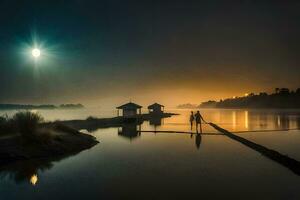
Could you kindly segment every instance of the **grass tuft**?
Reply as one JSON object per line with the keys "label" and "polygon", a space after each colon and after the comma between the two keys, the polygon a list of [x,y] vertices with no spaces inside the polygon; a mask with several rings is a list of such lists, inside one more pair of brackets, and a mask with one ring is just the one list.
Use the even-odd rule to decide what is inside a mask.
{"label": "grass tuft", "polygon": [[14,127],[22,136],[27,137],[31,137],[36,133],[39,123],[42,123],[44,120],[42,116],[40,114],[27,111],[23,111],[25,112],[19,112],[14,115],[11,120]]}

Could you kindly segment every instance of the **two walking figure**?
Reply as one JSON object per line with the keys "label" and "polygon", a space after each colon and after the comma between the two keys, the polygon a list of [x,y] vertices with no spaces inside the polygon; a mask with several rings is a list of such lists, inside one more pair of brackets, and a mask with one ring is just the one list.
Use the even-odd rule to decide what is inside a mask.
{"label": "two walking figure", "polygon": [[202,133],[202,121],[205,122],[205,121],[199,111],[197,111],[195,115],[192,110],[191,112],[190,119],[191,129],[192,131],[194,121],[195,121],[196,127],[196,131],[198,134],[198,127],[200,127],[200,133]]}

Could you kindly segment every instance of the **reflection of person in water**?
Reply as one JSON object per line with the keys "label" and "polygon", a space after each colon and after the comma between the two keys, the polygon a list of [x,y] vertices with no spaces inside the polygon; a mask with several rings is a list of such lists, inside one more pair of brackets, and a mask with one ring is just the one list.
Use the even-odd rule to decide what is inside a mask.
{"label": "reflection of person in water", "polygon": [[196,114],[195,113],[196,126],[196,130],[198,134],[198,125],[200,125],[200,133],[202,133],[202,125],[201,120],[205,121],[204,120],[202,116],[198,110]]}
{"label": "reflection of person in water", "polygon": [[196,148],[199,149],[200,147],[201,141],[202,137],[201,139],[201,134],[196,134],[195,141]]}
{"label": "reflection of person in water", "polygon": [[195,120],[194,116],[193,111],[191,111],[190,120],[191,129],[192,131],[193,124],[194,118]]}

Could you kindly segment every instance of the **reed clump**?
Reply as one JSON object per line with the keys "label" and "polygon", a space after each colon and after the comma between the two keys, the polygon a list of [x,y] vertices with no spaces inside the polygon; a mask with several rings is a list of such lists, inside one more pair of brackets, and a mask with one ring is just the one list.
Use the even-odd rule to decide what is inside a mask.
{"label": "reed clump", "polygon": [[26,112],[19,112],[14,115],[11,120],[13,125],[13,128],[24,137],[29,138],[37,134],[38,127],[40,123],[44,122],[44,120],[42,116],[38,113],[34,113],[29,111],[24,111]]}

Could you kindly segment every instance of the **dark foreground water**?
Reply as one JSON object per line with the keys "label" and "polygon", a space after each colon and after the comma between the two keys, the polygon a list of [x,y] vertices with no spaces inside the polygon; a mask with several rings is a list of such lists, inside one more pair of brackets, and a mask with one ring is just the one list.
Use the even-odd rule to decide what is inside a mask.
{"label": "dark foreground water", "polygon": [[[50,160],[34,161],[8,166],[0,172],[0,200],[17,199],[126,199],[130,198],[137,199],[256,199],[300,199],[300,177],[296,175],[287,169],[239,143],[221,135],[205,135],[199,136],[187,134],[163,133],[145,133],[139,134],[131,127],[100,129],[92,133],[101,143],[91,149],[67,158],[60,158],[56,161]],[[239,135],[289,155],[300,160],[300,130],[264,132],[264,130],[296,129],[300,127],[300,116],[298,111],[262,111],[228,110],[202,110],[206,119],[232,131],[253,131],[260,130],[260,132],[252,132],[238,133]],[[190,127],[187,122],[189,111],[181,109],[181,115],[158,122],[147,122],[141,126],[141,130],[170,130],[189,131]],[[205,124],[204,133],[218,133],[213,129]]]}

